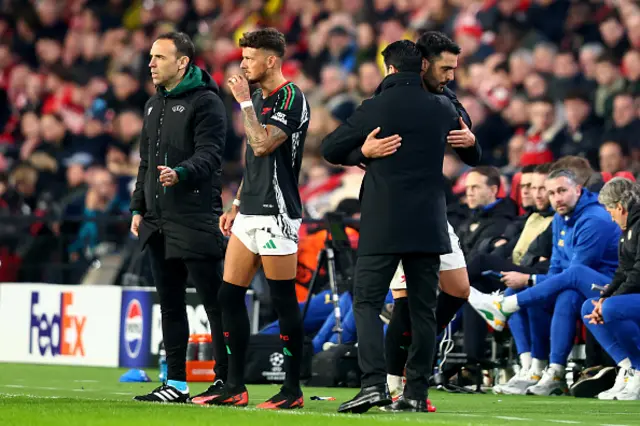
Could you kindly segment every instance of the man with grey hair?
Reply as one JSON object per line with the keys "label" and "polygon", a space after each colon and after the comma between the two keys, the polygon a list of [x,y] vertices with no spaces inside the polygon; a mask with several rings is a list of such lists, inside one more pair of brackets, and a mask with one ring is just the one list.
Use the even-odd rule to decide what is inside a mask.
{"label": "man with grey hair", "polygon": [[598,394],[598,399],[609,400],[640,400],[640,349],[635,342],[640,334],[640,312],[637,308],[640,304],[640,264],[638,260],[639,255],[640,217],[640,185],[623,178],[614,178],[604,186],[599,196],[600,201],[623,231],[619,246],[619,265],[611,282],[599,296],[586,301],[582,308],[584,323],[594,336],[620,368],[613,387]]}
{"label": "man with grey hair", "polygon": [[512,279],[506,283],[510,288],[517,289],[528,288],[510,296],[480,295],[473,303],[474,307],[495,330],[502,330],[509,316],[523,308],[541,306],[552,310],[550,365],[544,372],[540,381],[527,389],[526,394],[539,395],[564,394],[568,392],[565,376],[565,365],[573,344],[576,329],[575,322],[579,318],[581,307],[585,299],[597,296],[599,292],[591,288],[593,284],[604,285],[610,282],[618,263],[617,247],[621,230],[611,220],[605,209],[598,203],[597,196],[578,184],[576,175],[568,169],[559,169],[550,173],[545,183],[551,205],[556,212],[552,223],[553,243],[550,268],[547,274],[522,275],[519,279]]}

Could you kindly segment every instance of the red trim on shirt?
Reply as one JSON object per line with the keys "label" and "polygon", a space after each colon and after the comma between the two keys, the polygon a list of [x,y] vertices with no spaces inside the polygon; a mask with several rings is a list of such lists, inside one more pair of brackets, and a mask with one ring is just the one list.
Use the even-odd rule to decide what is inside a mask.
{"label": "red trim on shirt", "polygon": [[272,96],[285,86],[291,82],[289,81],[285,81],[285,82],[271,92],[268,96]]}

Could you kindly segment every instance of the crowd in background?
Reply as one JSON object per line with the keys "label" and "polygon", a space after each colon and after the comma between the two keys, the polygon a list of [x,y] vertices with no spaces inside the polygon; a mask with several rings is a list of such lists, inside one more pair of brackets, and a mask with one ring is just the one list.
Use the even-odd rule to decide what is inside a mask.
{"label": "crowd in background", "polygon": [[[505,193],[518,193],[517,188],[510,189],[512,176],[526,165],[543,163],[568,155],[586,156],[593,168],[611,175],[627,170],[635,175],[640,169],[640,8],[635,1],[486,0],[142,0],[1,0],[0,11],[0,216],[47,216],[42,223],[27,221],[2,228],[3,256],[15,256],[26,235],[41,237],[39,247],[19,250],[18,257],[31,253],[41,262],[51,246],[62,241],[64,249],[58,260],[72,262],[91,259],[104,241],[121,244],[128,240],[127,227],[110,221],[106,227],[86,218],[108,217],[128,219],[128,203],[139,158],[138,140],[144,103],[155,90],[148,71],[149,48],[157,35],[175,28],[192,36],[197,49],[196,64],[210,72],[221,88],[229,119],[225,153],[223,202],[231,203],[240,180],[245,146],[241,113],[224,83],[225,76],[238,73],[241,52],[236,43],[243,32],[262,26],[274,26],[286,35],[288,46],[283,72],[306,93],[312,112],[300,183],[306,218],[320,218],[345,199],[357,198],[363,171],[357,168],[337,169],[320,160],[319,147],[322,138],[350,116],[361,100],[371,96],[384,76],[380,53],[388,43],[403,38],[414,39],[424,30],[442,30],[462,46],[455,82],[450,83],[473,120],[472,129],[483,149],[483,163],[501,168]],[[453,153],[446,155],[444,172],[451,182],[451,203],[463,194],[466,167]]]}

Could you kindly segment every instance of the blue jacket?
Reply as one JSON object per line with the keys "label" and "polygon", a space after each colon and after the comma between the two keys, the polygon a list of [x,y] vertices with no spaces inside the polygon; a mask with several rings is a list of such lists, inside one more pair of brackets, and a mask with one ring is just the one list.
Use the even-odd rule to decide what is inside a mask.
{"label": "blue jacket", "polygon": [[536,276],[536,283],[541,282],[553,275],[558,274],[574,265],[583,265],[612,278],[618,264],[618,244],[621,233],[620,229],[607,212],[597,201],[597,195],[584,189],[573,212],[566,216],[555,214],[552,222],[553,238],[553,245],[550,268],[548,274]]}

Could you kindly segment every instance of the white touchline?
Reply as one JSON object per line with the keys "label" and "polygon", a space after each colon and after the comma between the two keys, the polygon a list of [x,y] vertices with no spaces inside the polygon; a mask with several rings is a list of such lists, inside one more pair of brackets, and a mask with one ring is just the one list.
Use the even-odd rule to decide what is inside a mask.
{"label": "white touchline", "polygon": [[505,416],[494,416],[494,418],[498,419],[507,420],[526,421],[534,421],[534,419],[528,418],[513,417]]}
{"label": "white touchline", "polygon": [[578,421],[564,420],[547,420],[547,421],[556,423],[571,424],[579,424],[582,423]]}

